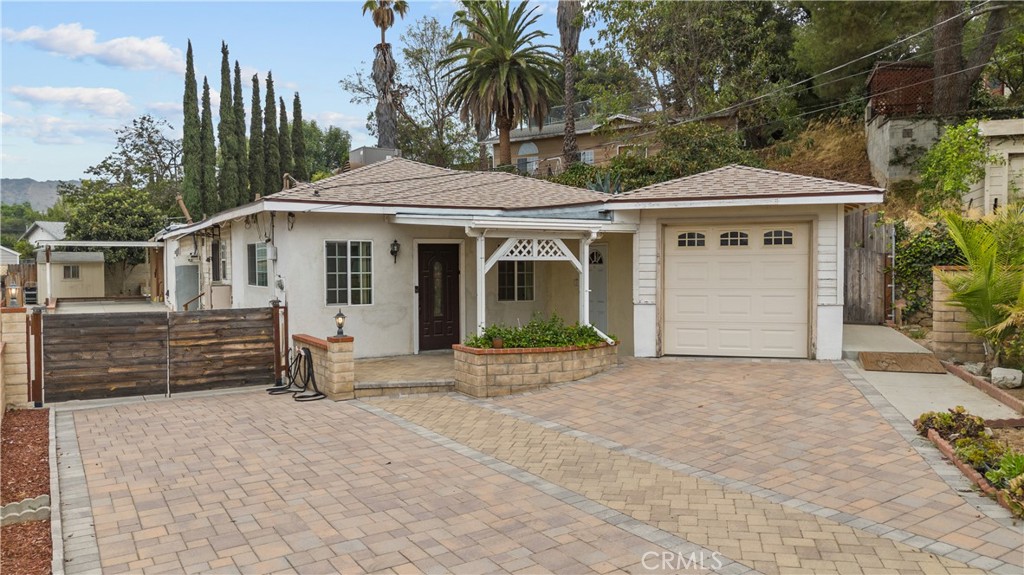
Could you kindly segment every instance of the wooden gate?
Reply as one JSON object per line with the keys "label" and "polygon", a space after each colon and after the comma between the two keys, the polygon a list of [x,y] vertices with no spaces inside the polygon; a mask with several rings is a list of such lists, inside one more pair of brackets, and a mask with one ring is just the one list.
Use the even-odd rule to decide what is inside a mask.
{"label": "wooden gate", "polygon": [[275,343],[280,337],[278,326],[283,308],[270,308],[181,312],[155,312],[124,314],[49,314],[42,317],[42,385],[46,402],[145,395],[166,395],[177,392],[273,383],[280,362],[274,362],[277,350],[286,348]]}
{"label": "wooden gate", "polygon": [[892,283],[891,278],[891,247],[893,228],[892,224],[880,224],[878,213],[865,213],[862,209],[845,215],[845,251],[844,323],[878,325],[891,318]]}

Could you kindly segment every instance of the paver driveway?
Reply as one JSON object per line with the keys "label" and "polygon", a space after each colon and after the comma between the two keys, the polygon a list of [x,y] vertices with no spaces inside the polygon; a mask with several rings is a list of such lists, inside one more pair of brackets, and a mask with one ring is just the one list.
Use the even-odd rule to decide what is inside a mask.
{"label": "paver driveway", "polygon": [[444,395],[332,403],[299,403],[254,392],[57,412],[67,571],[145,572],[521,572],[702,571],[742,573],[1022,572],[1022,531],[978,496],[956,492],[964,482],[844,363],[629,359],[620,367],[586,381],[527,395],[487,401]]}

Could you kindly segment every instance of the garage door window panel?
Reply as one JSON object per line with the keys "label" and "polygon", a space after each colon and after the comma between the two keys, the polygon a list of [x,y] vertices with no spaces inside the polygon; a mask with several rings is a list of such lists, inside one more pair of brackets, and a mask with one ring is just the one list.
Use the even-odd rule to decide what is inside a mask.
{"label": "garage door window panel", "polygon": [[705,234],[698,232],[685,232],[678,235],[677,242],[678,247],[705,247]]}
{"label": "garage door window panel", "polygon": [[730,231],[720,234],[720,246],[725,247],[732,247],[749,246],[749,235],[747,232],[739,231]]}
{"label": "garage door window panel", "polygon": [[763,235],[764,246],[791,246],[794,242],[793,232],[788,230],[781,230],[778,229],[766,231]]}

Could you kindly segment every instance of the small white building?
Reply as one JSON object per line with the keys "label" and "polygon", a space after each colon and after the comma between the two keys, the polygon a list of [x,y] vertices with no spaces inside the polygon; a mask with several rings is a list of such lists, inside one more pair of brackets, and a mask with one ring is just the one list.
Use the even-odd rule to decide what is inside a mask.
{"label": "small white building", "polygon": [[57,241],[64,240],[66,236],[66,222],[52,221],[35,221],[18,240],[27,240],[32,246],[36,247],[40,241]]}
{"label": "small white building", "polygon": [[588,323],[620,339],[623,355],[712,355],[839,359],[842,336],[843,210],[883,199],[879,188],[733,166],[614,196],[504,173],[447,170],[396,157],[265,197],[195,224],[167,230],[156,238],[164,241],[165,302],[175,310],[191,299],[203,308],[262,307],[275,298],[288,305],[289,332],[329,335],[338,310],[347,315],[346,333],[355,336],[357,357],[397,355],[447,348],[487,325],[526,323],[535,314],[558,314],[568,322]]}
{"label": "small white building", "polygon": [[6,266],[11,265],[16,265],[20,263],[20,253],[14,250],[0,245],[0,266],[5,266],[4,271],[6,270]]}
{"label": "small white building", "polygon": [[993,120],[979,122],[979,132],[985,138],[989,152],[997,157],[999,161],[991,163],[986,166],[984,179],[973,186],[971,190],[963,199],[964,207],[968,210],[979,210],[984,214],[994,213],[998,208],[1014,201],[1024,201],[1024,118]]}
{"label": "small white building", "polygon": [[41,249],[36,251],[36,263],[38,283],[38,293],[40,298],[49,297],[51,303],[59,299],[78,298],[102,298],[105,294],[105,282],[104,278],[105,258],[103,252],[68,252],[50,251],[48,265],[45,250]]}

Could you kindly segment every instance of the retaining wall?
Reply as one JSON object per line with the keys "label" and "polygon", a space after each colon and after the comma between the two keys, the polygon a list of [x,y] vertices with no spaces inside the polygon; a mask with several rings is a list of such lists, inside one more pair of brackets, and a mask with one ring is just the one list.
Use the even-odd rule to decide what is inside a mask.
{"label": "retaining wall", "polygon": [[534,390],[552,384],[574,381],[600,373],[618,362],[618,346],[603,344],[589,348],[567,347],[559,348],[485,349],[454,345],[455,390],[474,397],[493,397]]}

